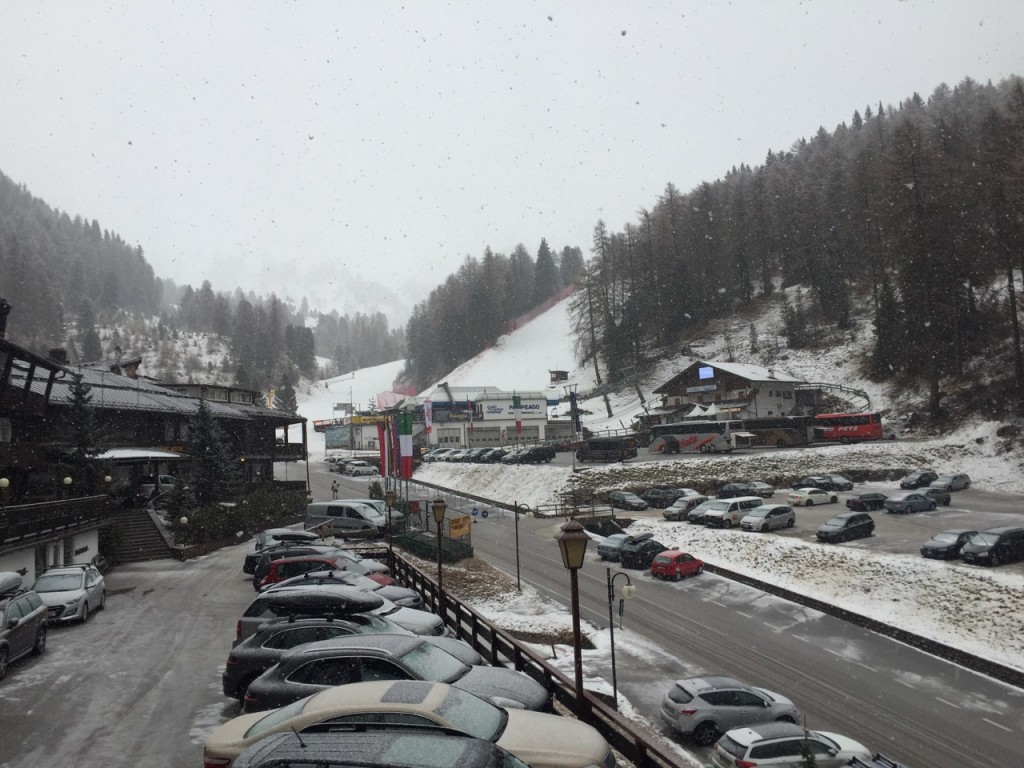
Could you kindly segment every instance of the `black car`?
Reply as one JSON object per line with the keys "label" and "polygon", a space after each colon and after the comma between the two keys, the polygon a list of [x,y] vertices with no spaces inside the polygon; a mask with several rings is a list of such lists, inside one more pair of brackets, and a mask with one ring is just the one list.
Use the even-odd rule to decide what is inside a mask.
{"label": "black car", "polygon": [[652,538],[631,538],[620,547],[619,554],[620,565],[625,568],[640,569],[644,570],[648,569],[656,556],[669,548]]}
{"label": "black car", "polygon": [[829,484],[827,478],[821,475],[805,476],[792,484],[792,489],[797,490],[808,487],[829,490],[826,486]]}
{"label": "black car", "polygon": [[[254,633],[237,644],[230,652],[222,676],[222,688],[225,696],[242,701],[249,683],[278,662],[284,652],[299,645],[353,635],[374,634],[392,634],[411,637],[415,634],[384,617],[366,613],[355,613],[334,617],[283,618],[270,620],[260,625]],[[467,644],[454,638],[429,636],[423,638],[447,651],[467,664],[478,665],[484,662],[483,658]]]}
{"label": "black car", "polygon": [[758,495],[750,483],[744,482],[728,483],[719,488],[716,494],[716,498],[723,499],[752,495]]}
{"label": "black car", "polygon": [[817,538],[823,542],[837,542],[873,536],[874,522],[870,515],[864,512],[844,512],[836,515],[821,525],[816,532]]}
{"label": "black car", "polygon": [[937,473],[931,470],[917,470],[908,474],[899,481],[900,488],[905,489],[916,489],[930,484],[938,478]]}
{"label": "black car", "polygon": [[550,709],[550,696],[546,688],[523,672],[501,666],[469,665],[423,638],[389,634],[368,634],[334,639],[297,646],[284,652],[279,662],[250,683],[244,698],[244,711],[252,712],[281,707],[330,687],[352,683],[387,680],[414,680],[446,683],[499,706],[538,711]]}
{"label": "black car", "polygon": [[505,464],[519,464],[522,456],[526,452],[527,448],[516,448],[505,453],[500,459],[500,463]]}
{"label": "black car", "polygon": [[678,499],[691,493],[690,489],[676,489],[652,488],[644,491],[640,496],[650,507],[659,508],[666,508],[670,506]]}
{"label": "black car", "polygon": [[932,486],[919,489],[921,493],[935,501],[937,505],[940,504],[948,507],[951,503],[951,493],[943,487],[930,487]]}
{"label": "black car", "polygon": [[923,557],[937,559],[957,559],[964,544],[978,531],[962,529],[950,529],[937,534],[931,539],[921,546],[920,552]]}
{"label": "black car", "polygon": [[642,499],[634,493],[626,491],[610,491],[607,496],[608,504],[614,508],[630,511],[642,511],[648,509],[648,504]]}
{"label": "black car", "polygon": [[506,454],[507,453],[504,449],[497,447],[484,450],[476,460],[480,463],[499,463]]}
{"label": "black car", "polygon": [[1016,527],[997,527],[973,534],[960,551],[960,558],[963,562],[973,564],[995,566],[1024,559],[1024,528]]}
{"label": "black car", "polygon": [[247,553],[243,565],[243,572],[247,574],[253,574],[263,551],[279,545],[296,545],[307,544],[320,540],[319,534],[309,531],[286,528],[272,528],[259,532],[255,538],[255,548],[253,552]]}
{"label": "black car", "polygon": [[848,509],[855,511],[865,511],[880,510],[884,508],[884,502],[888,497],[884,494],[876,492],[867,492],[865,493],[855,494],[845,500],[845,504]]}
{"label": "black car", "polygon": [[47,638],[47,609],[36,592],[24,588],[21,575],[13,572],[2,572],[0,576],[0,681],[6,676],[10,664],[25,655],[32,653],[37,655],[44,652]]}
{"label": "black car", "polygon": [[556,452],[552,446],[548,445],[537,445],[526,448],[519,458],[519,463],[549,463],[556,458]]}
{"label": "black car", "polygon": [[464,768],[530,768],[526,764],[492,742],[446,731],[425,728],[405,731],[393,730],[333,730],[329,732],[277,733],[260,740],[243,752],[232,764],[236,768],[262,768],[286,766],[316,766],[320,768],[393,768],[396,764],[396,755],[401,755],[403,764],[411,764],[417,755],[426,757],[421,764],[435,766],[443,765]]}

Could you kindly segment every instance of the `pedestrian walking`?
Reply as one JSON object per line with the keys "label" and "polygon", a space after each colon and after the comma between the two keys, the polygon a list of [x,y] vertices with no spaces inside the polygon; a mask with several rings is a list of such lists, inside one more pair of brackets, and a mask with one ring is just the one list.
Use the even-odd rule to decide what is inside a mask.
{"label": "pedestrian walking", "polygon": [[338,491],[339,487],[338,482],[334,480],[331,487],[332,495],[332,499],[338,499]]}

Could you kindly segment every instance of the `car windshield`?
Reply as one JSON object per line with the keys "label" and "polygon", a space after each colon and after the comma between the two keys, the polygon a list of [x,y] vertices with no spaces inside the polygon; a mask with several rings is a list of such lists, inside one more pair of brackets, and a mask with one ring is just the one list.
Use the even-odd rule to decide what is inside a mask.
{"label": "car windshield", "polygon": [[998,535],[985,532],[979,532],[970,537],[970,543],[976,545],[990,546],[995,544],[998,540]]}
{"label": "car windshield", "polygon": [[452,688],[436,710],[437,714],[449,721],[459,730],[472,736],[494,742],[498,740],[505,729],[509,717],[506,711],[474,695]]}
{"label": "car windshield", "polygon": [[764,507],[760,508],[755,508],[748,511],[746,517],[763,517],[769,512],[769,508]]}
{"label": "car windshield", "polygon": [[667,564],[671,563],[671,558],[667,556],[659,555],[654,558],[654,563],[663,564]]}
{"label": "car windshield", "polygon": [[84,577],[84,573],[67,573],[65,574],[45,574],[39,577],[33,587],[34,591],[39,593],[50,592],[69,591],[81,589]]}
{"label": "car windshield", "polygon": [[932,483],[939,485],[953,482],[953,475],[941,475]]}
{"label": "car windshield", "polygon": [[401,661],[421,679],[437,682],[450,683],[462,678],[471,668],[450,654],[427,642],[423,642],[417,647],[402,656]]}
{"label": "car windshield", "polygon": [[838,526],[840,527],[846,524],[847,520],[850,519],[840,516],[835,516],[825,522],[825,525],[832,526]]}
{"label": "car windshield", "polygon": [[958,534],[952,533],[940,533],[935,536],[933,540],[938,542],[949,543],[955,543],[959,538]]}
{"label": "car windshield", "polygon": [[701,507],[707,510],[714,511],[727,511],[730,505],[729,502],[709,502],[706,506],[702,504]]}
{"label": "car windshield", "polygon": [[312,697],[306,697],[283,707],[273,710],[255,723],[244,733],[243,740],[271,732],[279,726],[300,715]]}

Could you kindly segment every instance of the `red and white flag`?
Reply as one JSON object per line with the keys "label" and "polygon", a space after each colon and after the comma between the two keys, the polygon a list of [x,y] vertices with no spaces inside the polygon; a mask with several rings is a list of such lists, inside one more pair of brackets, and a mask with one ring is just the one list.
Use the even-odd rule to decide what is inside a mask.
{"label": "red and white flag", "polygon": [[428,397],[424,403],[424,410],[425,430],[428,435],[432,432],[432,402]]}

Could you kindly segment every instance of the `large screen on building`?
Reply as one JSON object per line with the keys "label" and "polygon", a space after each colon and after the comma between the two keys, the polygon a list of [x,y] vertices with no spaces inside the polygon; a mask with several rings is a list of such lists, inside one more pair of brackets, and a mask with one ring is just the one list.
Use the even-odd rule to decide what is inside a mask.
{"label": "large screen on building", "polygon": [[714,379],[714,369],[709,366],[703,366],[698,369],[698,373],[699,379],[703,380]]}

